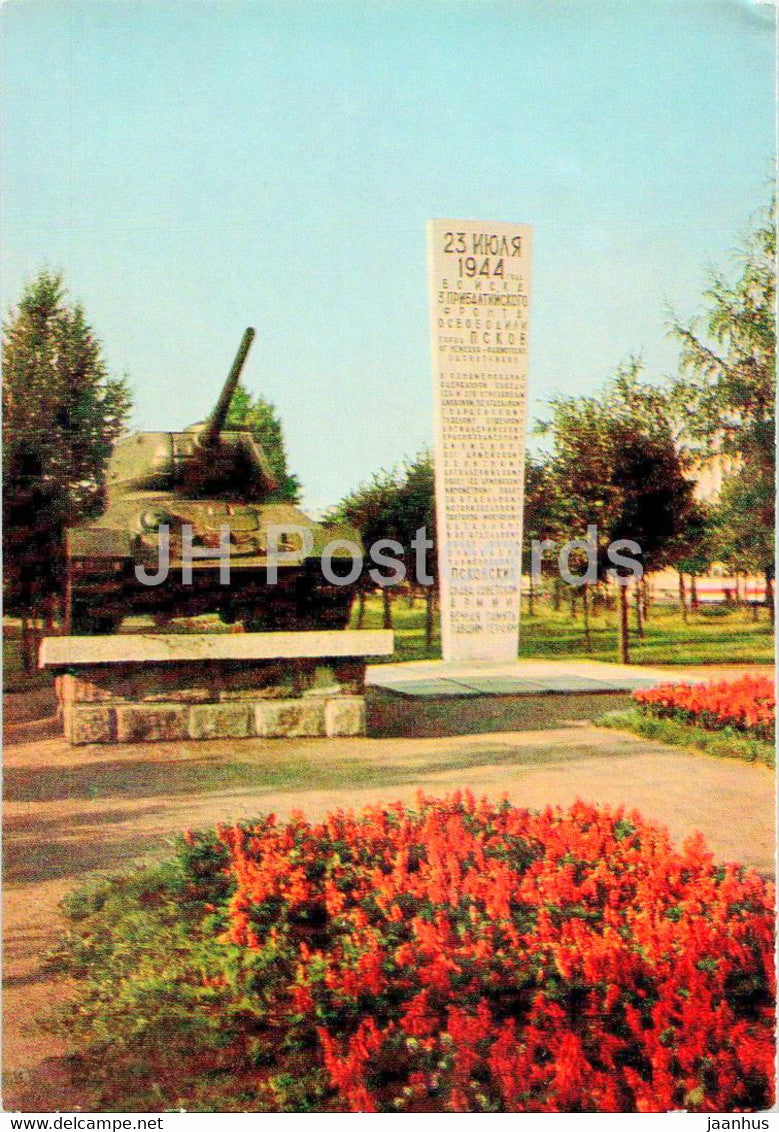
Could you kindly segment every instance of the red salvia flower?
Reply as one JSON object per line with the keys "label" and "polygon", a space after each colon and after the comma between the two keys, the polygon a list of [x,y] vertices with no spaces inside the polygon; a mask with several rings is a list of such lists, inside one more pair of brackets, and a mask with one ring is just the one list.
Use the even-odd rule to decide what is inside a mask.
{"label": "red salvia flower", "polygon": [[[372,806],[359,816],[339,811],[314,824],[297,813],[287,824],[268,818],[250,828],[220,827],[236,884],[223,943],[257,955],[275,1024],[284,1024],[303,1044],[318,1041],[317,1056],[332,1089],[332,1106],[350,1111],[747,1111],[769,1107],[773,1097],[773,891],[764,879],[735,865],[717,865],[699,834],[675,849],[666,830],[622,809],[601,809],[583,802],[537,813],[464,794],[438,800],[420,796],[417,808]],[[695,703],[711,701],[698,688]]]}

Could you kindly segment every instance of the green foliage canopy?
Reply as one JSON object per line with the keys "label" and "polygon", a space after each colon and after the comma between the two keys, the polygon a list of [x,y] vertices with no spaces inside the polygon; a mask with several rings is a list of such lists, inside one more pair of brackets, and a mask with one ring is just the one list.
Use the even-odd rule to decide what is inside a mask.
{"label": "green foliage canopy", "polygon": [[58,586],[63,529],[98,515],[104,505],[106,466],[115,440],[120,435],[130,407],[130,395],[126,380],[109,376],[100,344],[80,305],[68,303],[62,275],[43,270],[27,287],[3,326],[3,464],[4,486],[3,514],[6,572],[6,598],[10,605],[31,611]]}
{"label": "green foliage canopy", "polygon": [[776,229],[775,200],[759,214],[756,225],[740,249],[738,274],[732,283],[720,272],[713,272],[704,296],[706,311],[686,324],[674,317],[669,330],[681,344],[680,372],[675,391],[675,407],[691,442],[697,446],[703,458],[724,454],[735,458],[735,468],[726,479],[713,515],[717,555],[735,568],[763,571],[767,579],[773,577],[775,509],[775,322]]}
{"label": "green foliage canopy", "polygon": [[[371,480],[352,491],[334,508],[331,518],[335,521],[350,523],[359,530],[366,548],[381,539],[395,539],[403,546],[408,578],[415,582],[416,554],[411,544],[420,527],[426,529],[428,540],[435,541],[435,497],[433,457],[429,450],[424,450],[397,469],[377,472]],[[425,565],[428,576],[437,579],[437,564],[435,546],[426,550]]]}
{"label": "green foliage canopy", "polygon": [[281,421],[273,404],[258,396],[253,397],[240,382],[233,396],[227,416],[226,427],[244,426],[250,429],[255,439],[264,452],[278,485],[270,498],[274,501],[298,503],[300,497],[301,485],[298,477],[289,471]]}
{"label": "green foliage canopy", "polygon": [[684,552],[684,533],[699,515],[693,496],[694,482],[687,476],[684,458],[676,442],[671,407],[663,390],[641,380],[641,362],[634,358],[621,367],[601,395],[556,398],[552,403],[552,418],[540,427],[552,439],[553,449],[545,472],[546,522],[552,536],[563,540],[585,537],[588,525],[595,524],[598,529],[599,570],[608,566],[604,554],[609,543],[619,539],[633,539],[640,545],[645,571],[669,565]]}
{"label": "green foliage canopy", "polygon": [[760,213],[754,230],[748,235],[739,253],[739,273],[732,283],[719,271],[712,272],[704,296],[706,311],[685,323],[674,315],[668,330],[680,345],[680,372],[675,391],[674,408],[688,435],[704,454],[726,453],[742,459],[753,459],[773,470],[775,423],[775,278],[776,236],[775,201]]}

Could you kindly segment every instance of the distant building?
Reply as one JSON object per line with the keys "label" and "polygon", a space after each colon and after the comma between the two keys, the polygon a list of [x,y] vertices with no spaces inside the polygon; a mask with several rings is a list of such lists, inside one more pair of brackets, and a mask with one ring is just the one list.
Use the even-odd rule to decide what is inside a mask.
{"label": "distant building", "polygon": [[715,502],[721,492],[724,480],[735,472],[738,466],[738,460],[730,455],[716,454],[703,460],[692,470],[696,485],[695,492],[696,498],[703,502],[710,503]]}
{"label": "distant building", "polygon": [[[687,590],[687,596],[697,604],[705,605],[741,602],[756,605],[765,603],[765,581],[761,578],[741,573],[737,576],[724,563],[714,562],[706,575],[696,577]],[[737,471],[739,464],[738,457],[719,453],[702,459],[691,471],[695,481],[695,497],[703,503],[714,504],[721,493],[725,479]],[[678,573],[670,568],[655,573],[650,580],[657,597],[678,600],[679,590]]]}

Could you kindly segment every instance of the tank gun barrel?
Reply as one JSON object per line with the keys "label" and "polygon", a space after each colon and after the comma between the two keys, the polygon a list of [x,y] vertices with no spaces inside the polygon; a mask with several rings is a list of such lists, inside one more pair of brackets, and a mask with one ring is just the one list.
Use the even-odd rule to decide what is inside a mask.
{"label": "tank gun barrel", "polygon": [[245,331],[233,363],[218,400],[214,408],[204,424],[200,439],[201,444],[208,446],[214,444],[218,441],[220,432],[224,425],[230,405],[241,375],[244,364],[255,335],[255,330],[249,326]]}

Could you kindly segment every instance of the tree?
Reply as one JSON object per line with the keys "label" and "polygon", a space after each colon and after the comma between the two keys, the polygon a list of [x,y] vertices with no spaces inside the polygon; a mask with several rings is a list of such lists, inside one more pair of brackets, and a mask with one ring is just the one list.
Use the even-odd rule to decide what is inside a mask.
{"label": "tree", "polygon": [[675,391],[675,409],[690,438],[705,455],[724,453],[743,459],[754,459],[773,474],[775,423],[775,272],[776,243],[775,202],[759,214],[755,230],[748,235],[739,254],[740,272],[734,283],[729,283],[721,272],[712,272],[704,297],[709,309],[686,323],[673,316],[668,331],[680,342],[680,370]]}
{"label": "tree", "polygon": [[25,289],[15,310],[10,313],[3,327],[3,521],[5,542],[6,598],[9,608],[37,615],[61,585],[63,529],[99,515],[104,505],[106,465],[130,408],[130,393],[125,379],[109,377],[100,344],[80,304],[69,304],[62,275],[43,271]]}
{"label": "tree", "polygon": [[687,621],[687,599],[685,585],[685,575],[689,575],[691,604],[694,610],[697,606],[696,578],[705,573],[719,556],[715,522],[715,513],[710,506],[697,501],[695,507],[683,529],[674,541],[676,545],[670,559],[678,573],[680,610],[683,621]]}
{"label": "tree", "polygon": [[[347,495],[333,510],[329,518],[333,521],[350,523],[359,530],[367,550],[382,539],[394,539],[403,549],[402,559],[410,584],[423,585],[426,604],[426,639],[428,647],[432,641],[435,593],[437,585],[437,560],[434,546],[426,548],[422,564],[424,576],[433,578],[433,585],[424,584],[417,571],[417,549],[413,544],[418,531],[424,528],[430,541],[434,543],[435,519],[435,498],[433,461],[431,453],[425,450],[398,468],[376,473],[371,480]],[[390,586],[382,586],[385,628],[392,628]],[[365,571],[359,594],[358,624],[361,624],[365,592],[375,586]]]}
{"label": "tree", "polygon": [[[370,481],[359,486],[342,499],[327,516],[327,522],[343,522],[352,525],[359,531],[366,550],[383,538],[396,538],[394,497],[397,491],[397,473],[383,470],[374,474]],[[366,570],[358,581],[358,627],[361,627],[364,611],[365,594],[375,587]],[[392,628],[391,606],[387,587],[382,588],[384,615],[383,622],[384,628]]]}
{"label": "tree", "polygon": [[[435,600],[438,589],[438,564],[435,543],[436,522],[435,499],[435,478],[433,456],[429,450],[424,450],[404,465],[394,500],[394,525],[398,539],[404,548],[407,577],[422,588],[425,600],[425,627],[426,647],[430,647],[433,639]],[[411,545],[422,528],[430,545],[425,547],[424,557],[421,562],[425,579],[432,579],[432,583],[422,581],[417,572],[417,550]]]}
{"label": "tree", "polygon": [[240,382],[233,396],[226,420],[226,427],[247,426],[265,453],[278,485],[270,500],[297,503],[300,497],[301,487],[298,477],[289,472],[281,422],[274,405],[259,396],[253,397]]}
{"label": "tree", "polygon": [[[529,577],[528,614],[534,616],[535,582],[532,553],[533,541],[541,541],[557,537],[560,527],[555,507],[555,494],[552,474],[548,459],[527,453],[525,463],[523,525],[522,573]],[[541,559],[541,570],[549,565]]]}
{"label": "tree", "polygon": [[732,563],[736,568],[764,574],[766,587],[766,607],[772,617],[774,610],[773,582],[774,578],[774,497],[773,486],[759,471],[755,461],[747,460],[740,470],[726,479],[714,512],[715,542],[721,560]]}
{"label": "tree", "polygon": [[736,470],[723,484],[719,521],[720,548],[726,559],[734,560],[723,540],[733,538],[732,548],[743,555],[742,567],[760,569],[765,576],[767,603],[772,610],[773,554],[772,550],[775,515],[775,271],[776,241],[775,201],[758,215],[757,224],[740,249],[738,275],[731,284],[720,271],[712,274],[705,294],[706,312],[686,324],[674,317],[669,328],[681,345],[680,370],[675,393],[676,410],[692,443],[696,444],[703,458],[724,454],[735,458]]}
{"label": "tree", "polygon": [[[683,549],[682,532],[696,513],[693,481],[686,476],[685,460],[676,443],[671,407],[663,391],[641,380],[641,362],[634,358],[621,367],[600,396],[564,397],[552,401],[552,419],[542,427],[553,439],[550,472],[558,537],[565,540],[586,539],[588,527],[596,526],[595,565],[597,579],[610,570],[623,577],[608,556],[609,545],[627,538],[639,544],[645,573],[671,564]],[[620,656],[624,663],[629,659],[626,585],[620,583]],[[582,601],[585,618],[585,638],[589,639],[587,590],[589,582],[584,581]],[[574,555],[572,568],[577,569],[577,559]]]}
{"label": "tree", "polygon": [[[614,442],[615,483],[621,490],[623,501],[622,512],[611,532],[615,540],[630,538],[640,545],[644,574],[675,565],[695,548],[702,549],[700,541],[705,519],[694,494],[695,487],[687,460],[677,441],[668,403],[663,398],[655,403],[653,412],[647,412],[650,406],[634,399],[630,407],[633,417],[617,426]],[[629,648],[626,611],[627,588],[620,585],[620,655],[627,662]],[[645,583],[643,579],[634,585],[636,628],[639,636],[643,638]]]}

